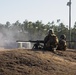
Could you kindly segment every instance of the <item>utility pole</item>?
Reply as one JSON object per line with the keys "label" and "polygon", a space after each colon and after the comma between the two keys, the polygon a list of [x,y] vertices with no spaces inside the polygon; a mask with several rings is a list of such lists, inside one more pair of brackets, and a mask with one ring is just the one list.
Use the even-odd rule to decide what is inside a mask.
{"label": "utility pole", "polygon": [[71,0],[68,1],[70,2],[67,2],[67,6],[69,6],[69,49],[71,46]]}

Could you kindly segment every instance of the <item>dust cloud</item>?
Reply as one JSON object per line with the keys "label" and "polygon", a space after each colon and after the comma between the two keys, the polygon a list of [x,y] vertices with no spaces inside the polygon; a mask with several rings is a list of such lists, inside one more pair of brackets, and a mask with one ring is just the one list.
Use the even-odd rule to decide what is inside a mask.
{"label": "dust cloud", "polygon": [[[18,48],[19,47],[19,43],[15,42],[18,40],[25,40],[23,41],[28,40],[30,39],[28,35],[28,32],[27,31],[23,31],[19,28],[15,26],[13,26],[15,27],[11,26],[8,28],[1,28],[0,31],[0,48],[7,48],[5,49]],[[24,43],[23,45],[25,48],[30,47],[31,47],[31,44],[29,43]]]}

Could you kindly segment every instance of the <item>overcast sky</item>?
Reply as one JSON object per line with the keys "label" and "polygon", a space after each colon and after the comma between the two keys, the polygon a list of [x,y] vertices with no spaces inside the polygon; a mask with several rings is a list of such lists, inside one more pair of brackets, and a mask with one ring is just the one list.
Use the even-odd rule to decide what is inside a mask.
{"label": "overcast sky", "polygon": [[[67,2],[70,0],[0,0],[0,23],[4,24],[8,21],[11,23],[15,23],[18,19],[19,21],[19,22],[23,23],[23,20],[24,22],[26,18],[28,21],[36,22],[37,20],[41,21],[45,24],[49,22],[55,21],[56,24],[57,19],[61,19],[61,23],[62,22],[66,25],[68,25],[69,16],[68,12],[69,14],[69,7],[67,6]],[[75,20],[76,22],[76,0],[72,0],[72,25],[73,27]]]}

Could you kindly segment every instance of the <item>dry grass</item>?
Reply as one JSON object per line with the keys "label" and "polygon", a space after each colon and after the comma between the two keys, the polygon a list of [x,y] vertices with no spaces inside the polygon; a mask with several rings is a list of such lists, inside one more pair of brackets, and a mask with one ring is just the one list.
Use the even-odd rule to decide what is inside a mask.
{"label": "dry grass", "polygon": [[31,50],[21,49],[7,50],[3,49],[3,51],[1,48],[0,53],[0,75],[76,75],[76,50],[59,51],[58,51],[55,53],[53,53],[49,51],[37,51]]}

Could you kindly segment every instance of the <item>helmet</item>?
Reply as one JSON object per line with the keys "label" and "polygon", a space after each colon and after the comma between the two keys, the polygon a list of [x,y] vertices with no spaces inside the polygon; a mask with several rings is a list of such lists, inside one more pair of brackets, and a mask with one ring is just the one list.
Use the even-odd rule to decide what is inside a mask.
{"label": "helmet", "polygon": [[49,31],[49,34],[53,34],[54,32],[53,28],[52,30],[51,28]]}
{"label": "helmet", "polygon": [[59,37],[62,39],[66,39],[66,35],[63,34]]}

